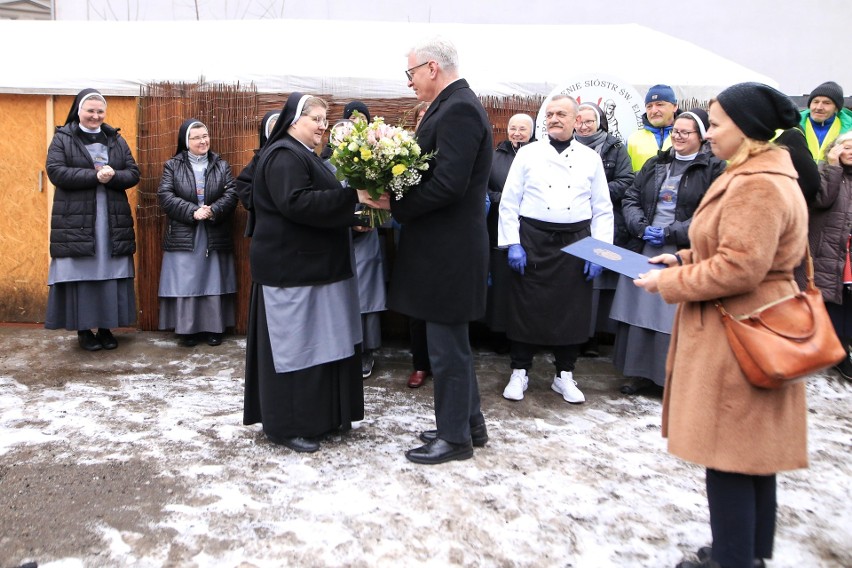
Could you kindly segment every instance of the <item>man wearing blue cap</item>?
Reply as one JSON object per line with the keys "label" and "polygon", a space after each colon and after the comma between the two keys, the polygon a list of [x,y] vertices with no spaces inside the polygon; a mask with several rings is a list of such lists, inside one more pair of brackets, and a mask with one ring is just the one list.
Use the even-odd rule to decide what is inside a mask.
{"label": "man wearing blue cap", "polygon": [[653,86],[646,95],[645,100],[646,113],[642,115],[644,129],[637,130],[629,136],[627,144],[628,153],[631,159],[633,171],[639,171],[647,160],[656,155],[660,151],[671,147],[670,135],[674,121],[678,113],[677,101],[673,89],[667,85],[659,84]]}

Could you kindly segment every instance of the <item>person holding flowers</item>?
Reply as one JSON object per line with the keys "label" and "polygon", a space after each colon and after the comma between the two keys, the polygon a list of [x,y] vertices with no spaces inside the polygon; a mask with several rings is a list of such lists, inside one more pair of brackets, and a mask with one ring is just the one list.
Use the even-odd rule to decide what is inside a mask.
{"label": "person holding flowers", "polygon": [[262,423],[267,439],[299,452],[316,452],[320,447],[319,439],[337,431],[348,431],[353,421],[364,419],[364,403],[360,359],[362,338],[357,283],[354,275],[350,231],[359,197],[355,189],[342,187],[315,152],[327,127],[327,104],[319,98],[292,92],[259,157],[253,176],[252,199],[256,225],[250,247],[250,267],[253,281],[248,324],[243,424]]}
{"label": "person holding flowers", "polygon": [[[386,290],[383,259],[378,232],[375,227],[354,226],[352,236],[359,295],[363,337],[361,365],[363,379],[367,379],[372,373],[375,362],[373,352],[381,347],[381,334],[380,313],[386,309]],[[350,120],[355,113],[360,113],[369,123],[370,115],[368,108],[362,101],[354,100],[345,105],[343,115],[344,121]],[[334,173],[335,168],[329,161],[325,162]],[[334,147],[330,142],[328,146],[333,153]]]}
{"label": "person holding flowers", "polygon": [[457,50],[451,42],[443,38],[435,38],[417,44],[409,51],[406,76],[418,99],[431,103],[417,131],[417,140],[424,154],[435,152],[419,182],[400,198],[373,204],[390,209],[403,226],[389,291],[388,308],[425,321],[430,363],[434,379],[434,395],[437,429],[424,431],[420,436],[425,445],[406,451],[406,458],[415,463],[432,464],[472,458],[474,446],[484,446],[488,439],[468,335],[468,322],[482,318],[485,312],[488,259],[488,241],[484,203],[493,154],[491,125],[482,105],[465,80],[459,78]]}

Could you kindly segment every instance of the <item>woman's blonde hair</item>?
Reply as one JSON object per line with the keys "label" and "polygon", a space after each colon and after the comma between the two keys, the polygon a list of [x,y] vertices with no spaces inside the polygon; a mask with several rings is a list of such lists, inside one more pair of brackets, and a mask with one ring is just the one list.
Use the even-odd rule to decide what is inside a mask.
{"label": "woman's blonde hair", "polygon": [[746,137],[743,142],[735,153],[728,161],[727,169],[729,170],[738,167],[748,160],[765,152],[780,147],[772,141],[761,141]]}

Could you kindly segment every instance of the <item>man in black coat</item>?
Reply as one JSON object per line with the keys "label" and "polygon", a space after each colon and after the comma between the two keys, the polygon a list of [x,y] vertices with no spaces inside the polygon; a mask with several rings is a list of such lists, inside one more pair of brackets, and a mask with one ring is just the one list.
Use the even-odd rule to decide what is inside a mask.
{"label": "man in black coat", "polygon": [[390,207],[396,220],[402,224],[398,249],[388,297],[388,308],[425,321],[430,362],[435,382],[434,398],[437,429],[423,432],[420,437],[426,444],[405,453],[412,462],[431,464],[471,458],[473,453],[472,445],[483,446],[488,440],[468,336],[468,322],[481,318],[485,312],[488,254],[485,197],[493,154],[491,126],[483,107],[465,80],[459,79],[457,53],[453,43],[441,38],[435,38],[419,44],[409,51],[406,75],[419,100],[432,102],[417,131],[417,137],[423,152],[438,151],[419,185],[414,187],[400,200],[391,200]]}

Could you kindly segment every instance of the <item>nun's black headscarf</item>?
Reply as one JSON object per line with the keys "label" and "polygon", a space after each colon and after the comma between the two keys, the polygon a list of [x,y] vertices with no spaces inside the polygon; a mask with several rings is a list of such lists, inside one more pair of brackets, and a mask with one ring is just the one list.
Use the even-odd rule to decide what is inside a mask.
{"label": "nun's black headscarf", "polygon": [[176,156],[181,153],[188,150],[188,138],[190,127],[202,127],[206,129],[207,127],[204,123],[195,118],[191,118],[184,121],[180,127],[178,134],[177,149],[174,155]]}
{"label": "nun's black headscarf", "polygon": [[102,101],[106,105],[105,99],[100,92],[93,88],[88,88],[80,91],[76,96],[64,124],[67,125],[73,122],[79,122],[79,112],[82,102],[87,98],[96,98]]}
{"label": "nun's black headscarf", "polygon": [[597,118],[598,128],[596,132],[601,130],[608,133],[609,126],[608,121],[604,112],[597,104],[590,102],[584,102],[579,105],[579,110],[581,110],[585,107],[590,108],[596,113]]}
{"label": "nun's black headscarf", "polygon": [[267,126],[269,122],[272,118],[280,118],[280,111],[274,110],[266,113],[263,118],[259,125],[258,129],[259,135],[259,147],[262,148],[266,144],[268,137],[267,130]]}
{"label": "nun's black headscarf", "polygon": [[265,145],[270,145],[285,138],[288,134],[289,128],[297,118],[297,109],[300,113],[303,109],[303,104],[300,106],[300,101],[307,96],[299,92],[292,92],[289,96],[272,131],[270,133]]}

